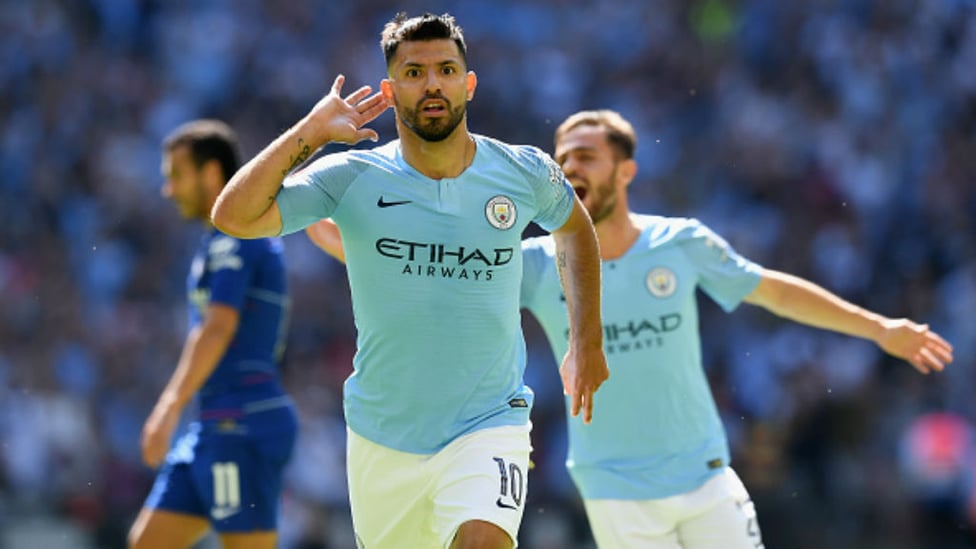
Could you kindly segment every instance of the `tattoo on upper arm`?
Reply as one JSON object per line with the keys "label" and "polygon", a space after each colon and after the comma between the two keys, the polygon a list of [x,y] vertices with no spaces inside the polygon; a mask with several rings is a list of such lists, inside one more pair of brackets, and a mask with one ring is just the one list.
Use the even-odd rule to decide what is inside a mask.
{"label": "tattoo on upper arm", "polygon": [[285,176],[309,158],[311,151],[310,147],[302,138],[298,138],[298,145],[299,149],[298,154],[290,158],[290,164],[288,168],[281,173]]}
{"label": "tattoo on upper arm", "polygon": [[556,258],[557,270],[561,276],[567,264],[567,259],[566,252],[562,251],[556,252]]}

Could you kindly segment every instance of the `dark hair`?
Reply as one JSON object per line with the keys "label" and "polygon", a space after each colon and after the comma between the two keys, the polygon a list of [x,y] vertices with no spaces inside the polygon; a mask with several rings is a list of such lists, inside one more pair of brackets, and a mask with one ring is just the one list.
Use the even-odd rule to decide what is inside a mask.
{"label": "dark hair", "polygon": [[626,160],[632,159],[636,150],[637,140],[636,133],[632,125],[617,112],[609,109],[581,111],[568,117],[557,129],[555,133],[555,140],[557,144],[563,135],[576,127],[584,125],[601,127],[606,131],[608,143],[618,154],[622,158]]}
{"label": "dark hair", "polygon": [[400,44],[404,42],[449,39],[454,41],[457,46],[463,60],[466,65],[466,46],[461,27],[456,24],[454,17],[448,14],[436,15],[429,13],[410,18],[404,12],[400,12],[390,21],[385,25],[381,35],[381,45],[388,68]]}
{"label": "dark hair", "polygon": [[214,160],[218,161],[222,169],[225,183],[233,176],[240,166],[240,154],[237,136],[233,130],[224,122],[211,119],[201,119],[184,123],[171,132],[163,141],[163,149],[168,152],[182,146],[188,147],[193,162],[199,168],[209,161]]}

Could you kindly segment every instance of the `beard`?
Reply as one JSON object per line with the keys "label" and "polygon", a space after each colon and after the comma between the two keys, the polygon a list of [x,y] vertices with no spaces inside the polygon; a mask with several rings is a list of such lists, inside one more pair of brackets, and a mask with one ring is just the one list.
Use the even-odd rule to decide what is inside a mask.
{"label": "beard", "polygon": [[407,108],[395,100],[395,107],[401,121],[418,136],[428,142],[436,142],[443,141],[454,131],[464,118],[467,106],[463,103],[457,107],[452,107],[450,102],[442,97],[437,97],[445,102],[449,116],[445,118],[431,118],[421,121],[419,104],[432,97],[426,97],[419,102],[417,108]]}
{"label": "beard", "polygon": [[618,201],[614,184],[617,173],[617,166],[615,165],[611,174],[598,185],[590,185],[586,199],[583,201],[590,216],[593,224],[595,224],[610,216],[615,210]]}

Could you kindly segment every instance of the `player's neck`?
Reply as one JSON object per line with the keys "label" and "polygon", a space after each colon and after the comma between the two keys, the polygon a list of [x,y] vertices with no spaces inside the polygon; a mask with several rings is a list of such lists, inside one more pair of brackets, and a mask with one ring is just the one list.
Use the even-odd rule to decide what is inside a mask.
{"label": "player's neck", "polygon": [[634,222],[627,208],[621,208],[613,214],[597,223],[595,227],[600,248],[601,259],[605,261],[618,259],[628,251],[639,237],[641,230]]}
{"label": "player's neck", "polygon": [[434,179],[453,178],[459,176],[473,161],[476,150],[476,144],[463,122],[450,135],[442,141],[434,142],[426,141],[418,136],[408,129],[404,128],[400,133],[400,146],[404,160],[415,169],[427,177]]}

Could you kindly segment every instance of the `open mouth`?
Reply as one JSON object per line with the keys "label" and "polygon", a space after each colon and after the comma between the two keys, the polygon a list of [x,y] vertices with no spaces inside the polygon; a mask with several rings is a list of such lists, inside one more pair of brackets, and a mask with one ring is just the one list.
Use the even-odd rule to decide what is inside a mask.
{"label": "open mouth", "polygon": [[580,186],[574,186],[573,189],[576,194],[580,200],[586,199],[587,191],[588,190]]}
{"label": "open mouth", "polygon": [[428,114],[440,114],[446,111],[446,106],[443,102],[437,101],[424,103],[421,109],[423,113]]}

